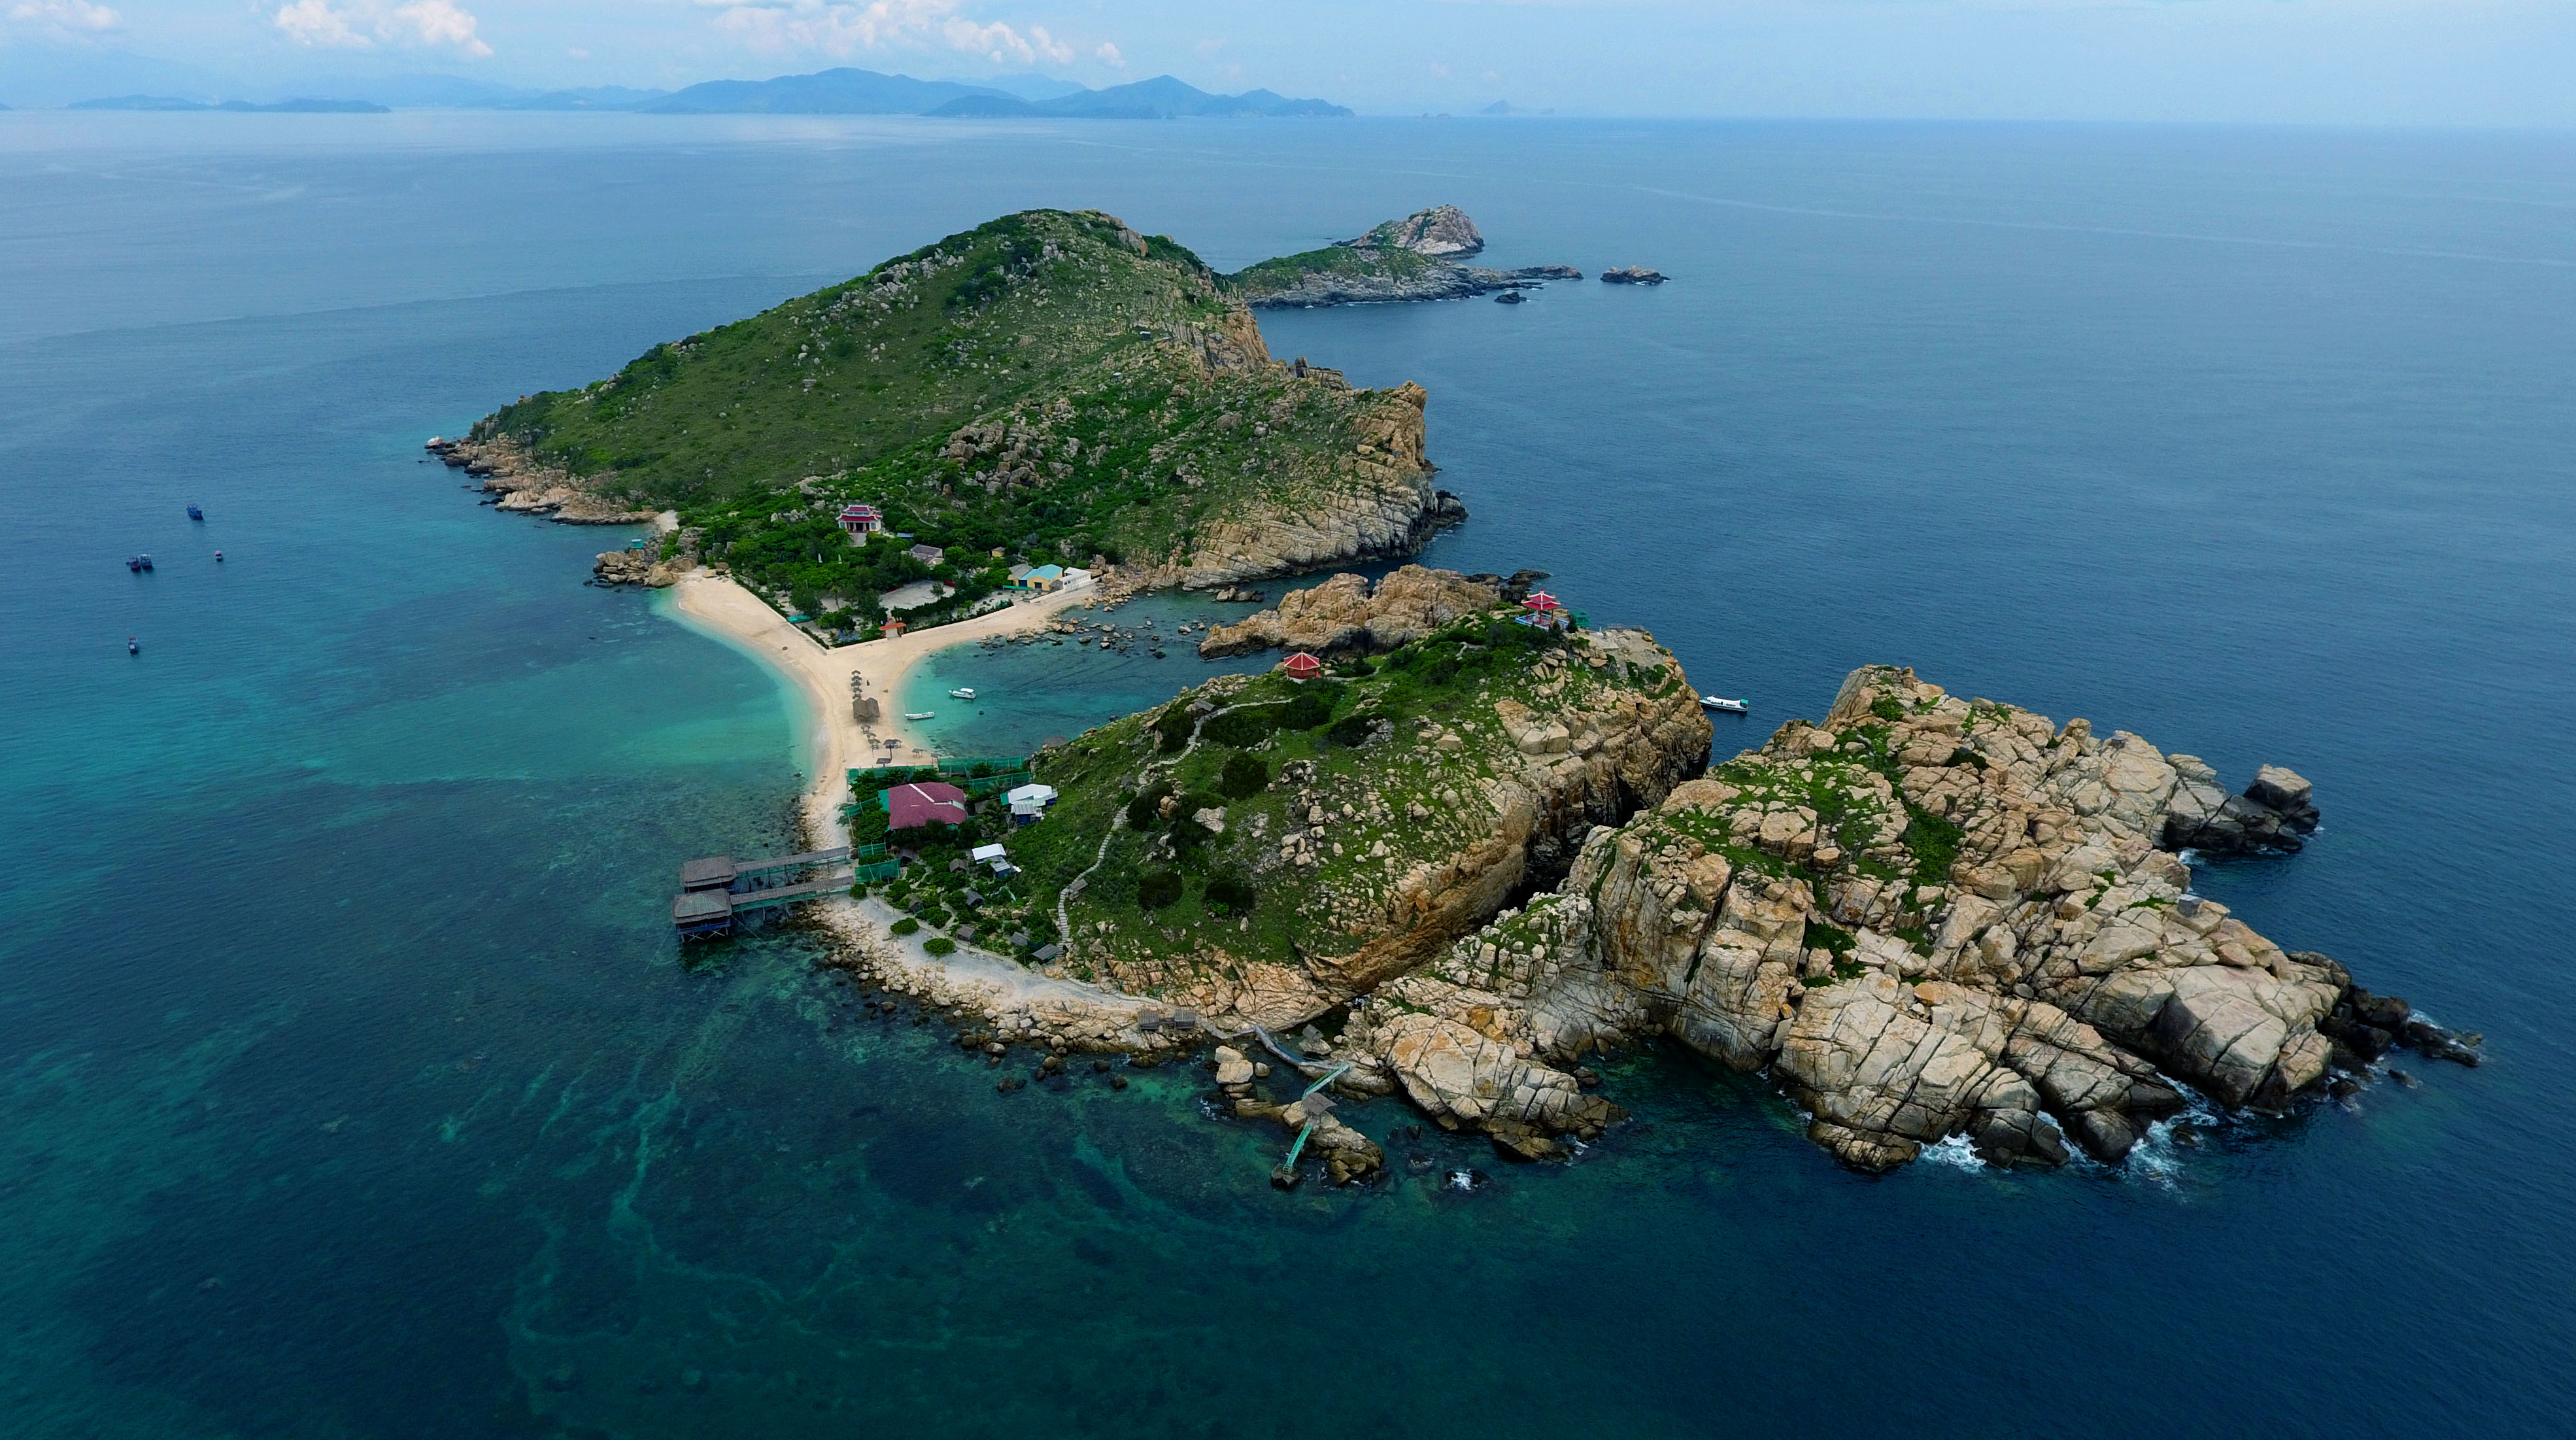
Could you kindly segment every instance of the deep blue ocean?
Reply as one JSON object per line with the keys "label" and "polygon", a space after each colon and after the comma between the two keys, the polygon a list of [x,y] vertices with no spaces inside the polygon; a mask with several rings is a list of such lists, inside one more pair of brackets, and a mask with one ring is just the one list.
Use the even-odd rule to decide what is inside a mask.
{"label": "deep blue ocean", "polygon": [[[2576,136],[2535,134],[1935,125],[1350,122],[1043,126],[591,116],[0,116],[0,1105],[0,1433],[15,1437],[1003,1436],[2563,1436],[2576,1403],[2576,1001],[2565,919],[2576,836]],[[680,859],[788,840],[800,762],[780,687],[640,594],[585,588],[588,556],[621,536],[495,516],[418,448],[521,392],[595,379],[652,343],[750,312],[1011,208],[1098,205],[1230,268],[1443,200],[1471,211],[1500,263],[1652,264],[1661,289],[1554,284],[1532,300],[1265,315],[1272,350],[1430,389],[1431,454],[1474,514],[1425,558],[1471,571],[1536,567],[1598,622],[1646,625],[1750,717],[1719,720],[1722,755],[1824,706],[1865,660],[2206,756],[2232,784],[2273,760],[2313,778],[2327,823],[2304,855],[2201,868],[2200,892],[2486,1041],[2488,1062],[2143,1153],[2123,1169],[2008,1174],[1936,1162],[1873,1180],[1837,1170],[1761,1080],[1645,1053],[1609,1077],[1636,1119],[1571,1167],[1519,1168],[1434,1137],[1435,1170],[1362,1192],[1269,1189],[1276,1134],[1208,1117],[1188,1071],[1001,1095],[937,1025],[868,1016],[793,928],[683,957],[662,908]],[[1053,649],[943,658],[937,675],[1046,690],[1049,713],[944,716],[950,744],[1002,746],[1159,698],[1204,673],[1194,658],[1068,667]],[[1383,1101],[1346,1114],[1380,1137],[1415,1117]],[[1494,1175],[1474,1194],[1437,1183],[1452,1164]]]}

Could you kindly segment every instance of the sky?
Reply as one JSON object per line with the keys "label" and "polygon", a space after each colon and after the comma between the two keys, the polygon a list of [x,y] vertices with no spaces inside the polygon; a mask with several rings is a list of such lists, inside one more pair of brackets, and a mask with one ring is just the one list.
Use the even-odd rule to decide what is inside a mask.
{"label": "sky", "polygon": [[2576,126],[2576,0],[0,0],[0,81],[198,74],[210,85],[267,90],[306,78],[443,73],[538,89],[617,84],[664,89],[715,78],[759,78],[844,65],[937,78],[1040,72],[1097,87],[1169,73],[1213,91],[1261,87],[1391,114],[1476,110],[1492,103],[1591,115],[2111,120],[2537,126]]}

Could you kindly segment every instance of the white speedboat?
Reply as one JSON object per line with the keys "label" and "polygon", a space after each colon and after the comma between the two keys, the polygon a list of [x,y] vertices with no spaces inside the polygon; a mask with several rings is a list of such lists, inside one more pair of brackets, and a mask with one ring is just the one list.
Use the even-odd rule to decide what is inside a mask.
{"label": "white speedboat", "polygon": [[1712,695],[1705,695],[1700,698],[1704,708],[1730,713],[1746,713],[1747,709],[1746,701],[1734,699],[1727,699]]}
{"label": "white speedboat", "polygon": [[903,717],[908,721],[920,721],[934,718],[935,712],[907,712]]}
{"label": "white speedboat", "polygon": [[976,691],[970,687],[952,688],[948,693],[951,698],[971,701],[976,698]]}

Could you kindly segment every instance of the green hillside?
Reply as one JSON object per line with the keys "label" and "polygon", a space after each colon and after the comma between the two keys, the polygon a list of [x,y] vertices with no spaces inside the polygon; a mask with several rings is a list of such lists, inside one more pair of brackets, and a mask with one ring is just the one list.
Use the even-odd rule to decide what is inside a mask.
{"label": "green hillside", "polygon": [[974,560],[958,579],[1011,559],[1186,564],[1202,526],[1330,504],[1398,401],[1271,364],[1250,315],[1189,250],[1096,212],[1031,211],[999,218],[754,317],[653,348],[614,375],[580,389],[532,395],[478,422],[472,439],[516,446],[599,494],[642,507],[677,509],[703,554],[772,596],[873,608],[873,587],[918,573],[893,559],[900,547],[847,545],[830,518],[848,500],[883,506],[895,529]]}

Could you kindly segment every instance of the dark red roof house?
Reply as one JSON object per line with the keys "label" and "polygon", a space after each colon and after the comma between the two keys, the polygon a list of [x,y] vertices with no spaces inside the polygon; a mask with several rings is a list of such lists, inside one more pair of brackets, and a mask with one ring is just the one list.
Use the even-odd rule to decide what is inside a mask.
{"label": "dark red roof house", "polygon": [[1312,679],[1321,674],[1323,668],[1322,663],[1316,656],[1305,652],[1298,652],[1287,657],[1281,667],[1290,678],[1296,680]]}
{"label": "dark red roof house", "polygon": [[887,796],[890,829],[899,830],[934,824],[954,825],[963,823],[968,819],[965,793],[957,787],[939,782],[921,782],[892,787]]}

